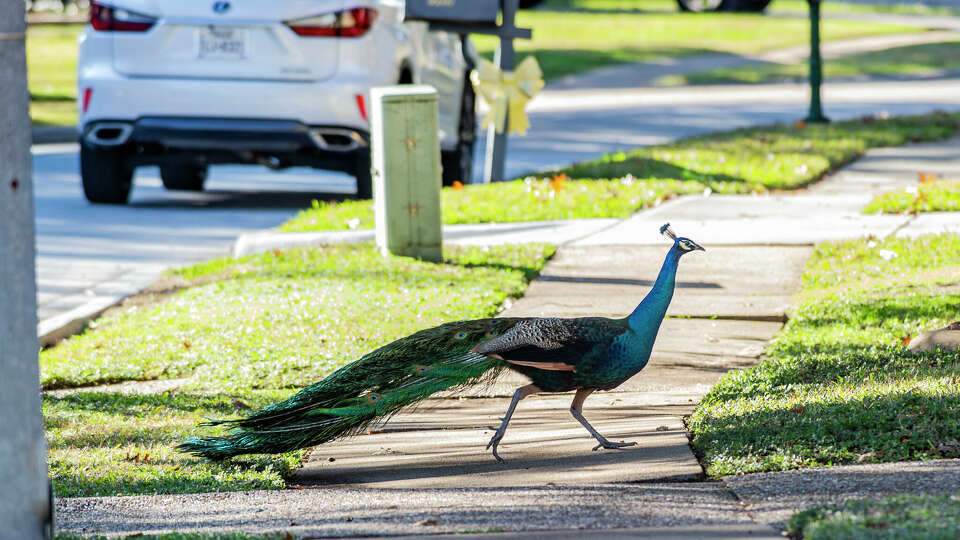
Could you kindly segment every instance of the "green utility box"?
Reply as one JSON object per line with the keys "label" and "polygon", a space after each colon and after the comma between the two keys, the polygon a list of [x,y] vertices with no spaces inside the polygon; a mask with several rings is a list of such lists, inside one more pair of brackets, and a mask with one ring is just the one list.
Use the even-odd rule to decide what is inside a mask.
{"label": "green utility box", "polygon": [[371,88],[371,139],[373,188],[377,245],[382,252],[434,261],[442,260],[442,243],[440,193],[441,183],[440,149],[438,135],[437,93],[434,88],[424,85],[387,86]]}

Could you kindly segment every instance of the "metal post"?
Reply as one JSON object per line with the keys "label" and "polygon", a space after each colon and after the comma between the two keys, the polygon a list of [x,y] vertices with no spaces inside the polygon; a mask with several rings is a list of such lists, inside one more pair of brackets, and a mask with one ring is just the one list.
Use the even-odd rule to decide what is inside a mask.
{"label": "metal post", "polygon": [[[505,161],[509,118],[506,118],[503,133],[497,133],[494,124],[488,128],[485,158],[484,182],[501,181],[505,179]],[[501,27],[507,31],[500,35],[499,44],[495,58],[495,62],[502,71],[513,70],[515,63],[515,55],[513,41],[514,37],[511,32],[515,29],[515,15],[518,8],[518,0],[502,0],[502,16]]]}
{"label": "metal post", "polygon": [[810,27],[810,52],[809,65],[810,103],[808,115],[805,121],[809,123],[824,123],[830,120],[823,115],[821,103],[822,68],[820,49],[820,0],[808,0]]}
{"label": "metal post", "polygon": [[47,456],[41,411],[39,379],[35,271],[34,208],[30,150],[31,126],[28,112],[29,102],[26,80],[24,4],[22,0],[0,0],[0,82],[0,165],[0,306],[0,410],[0,536],[7,538],[39,539],[52,535],[52,515],[46,462]]}
{"label": "metal post", "polygon": [[442,260],[442,237],[440,200],[441,178],[437,93],[433,87],[421,85],[404,85],[371,88],[371,145],[373,162],[373,176],[376,242],[382,252],[434,261]]}

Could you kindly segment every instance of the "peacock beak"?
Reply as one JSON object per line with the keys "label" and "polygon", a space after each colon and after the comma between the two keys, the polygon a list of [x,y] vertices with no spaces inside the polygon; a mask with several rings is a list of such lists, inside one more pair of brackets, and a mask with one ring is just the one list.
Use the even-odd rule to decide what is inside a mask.
{"label": "peacock beak", "polygon": [[693,243],[695,247],[695,250],[706,251],[705,248],[694,242]]}

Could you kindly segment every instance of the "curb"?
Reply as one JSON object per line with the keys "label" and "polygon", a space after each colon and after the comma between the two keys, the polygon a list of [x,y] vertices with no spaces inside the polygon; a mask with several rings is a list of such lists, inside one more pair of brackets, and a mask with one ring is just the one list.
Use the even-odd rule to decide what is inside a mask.
{"label": "curb", "polygon": [[90,321],[96,318],[110,308],[119,305],[125,299],[135,293],[121,294],[98,298],[68,311],[39,322],[37,327],[38,340],[41,348],[49,347],[66,338],[82,332]]}
{"label": "curb", "polygon": [[32,144],[72,143],[78,141],[79,137],[76,126],[32,126]]}
{"label": "curb", "polygon": [[37,328],[38,341],[41,347],[49,347],[68,337],[83,332],[90,322],[108,310],[121,304],[128,298],[146,291],[162,275],[162,270],[157,266],[125,273],[118,281],[112,281],[107,291],[94,285],[95,293],[85,302],[61,313],[38,321]]}
{"label": "curb", "polygon": [[[444,242],[465,245],[494,245],[528,243],[532,241],[544,242],[547,237],[550,243],[557,245],[566,245],[614,226],[625,220],[618,218],[597,218],[588,219],[449,225],[443,227]],[[374,241],[376,234],[373,228],[349,231],[329,231],[292,233],[265,231],[241,235],[235,243],[232,253],[235,258],[262,253],[273,250],[293,247],[368,242]],[[531,241],[530,236],[536,237]]]}

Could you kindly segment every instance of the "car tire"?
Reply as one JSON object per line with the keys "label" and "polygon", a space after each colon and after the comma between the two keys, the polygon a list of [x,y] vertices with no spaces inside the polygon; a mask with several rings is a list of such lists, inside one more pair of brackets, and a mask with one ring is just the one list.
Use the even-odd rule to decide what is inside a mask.
{"label": "car tire", "polygon": [[202,191],[207,177],[207,166],[191,164],[176,164],[174,165],[160,165],[161,180],[165,188],[169,190]]}
{"label": "car tire", "polygon": [[464,79],[457,146],[455,150],[442,152],[441,156],[442,174],[442,182],[443,186],[450,186],[457,180],[463,184],[470,184],[472,175],[474,148],[476,136],[476,125],[475,92],[468,76]]}
{"label": "car tire", "polygon": [[373,191],[371,165],[371,155],[369,150],[360,153],[357,158],[357,162],[354,174],[357,186],[357,197],[360,199],[373,199]]}
{"label": "car tire", "polygon": [[746,12],[752,12],[756,13],[763,12],[769,4],[771,0],[724,0],[720,9],[725,11]]}
{"label": "car tire", "polygon": [[80,166],[83,191],[86,198],[90,203],[107,204],[127,204],[132,186],[133,170],[126,162],[124,150],[120,148],[111,148],[93,147],[83,143],[80,152]]}

